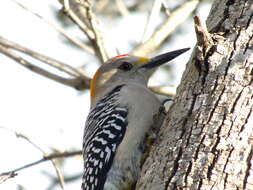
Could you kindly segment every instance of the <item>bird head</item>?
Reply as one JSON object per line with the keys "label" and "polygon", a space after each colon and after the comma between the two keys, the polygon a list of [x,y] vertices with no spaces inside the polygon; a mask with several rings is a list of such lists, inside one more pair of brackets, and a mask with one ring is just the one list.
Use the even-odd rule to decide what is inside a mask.
{"label": "bird head", "polygon": [[148,81],[150,77],[156,70],[159,66],[175,58],[185,52],[189,50],[189,48],[186,48],[162,54],[151,58],[133,56],[126,54],[117,56],[110,59],[103,64],[96,72],[91,82],[90,88],[91,90],[91,103],[93,104],[99,99],[107,92],[119,85],[133,83],[143,85],[147,85]]}

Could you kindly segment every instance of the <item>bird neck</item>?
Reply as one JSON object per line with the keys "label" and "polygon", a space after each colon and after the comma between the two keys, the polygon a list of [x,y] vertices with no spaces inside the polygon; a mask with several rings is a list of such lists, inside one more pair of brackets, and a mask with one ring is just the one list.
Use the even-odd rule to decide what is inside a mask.
{"label": "bird neck", "polygon": [[125,84],[114,84],[116,85],[111,85],[108,87],[109,86],[102,87],[98,89],[97,90],[95,96],[91,97],[91,108],[93,108],[99,101],[103,101],[103,98],[105,98],[105,96],[110,96],[111,94],[118,93],[120,90]]}

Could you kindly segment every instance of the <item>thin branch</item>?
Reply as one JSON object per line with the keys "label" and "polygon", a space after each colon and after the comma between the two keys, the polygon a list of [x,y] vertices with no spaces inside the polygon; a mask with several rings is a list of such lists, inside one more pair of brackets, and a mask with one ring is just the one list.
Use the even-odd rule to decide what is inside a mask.
{"label": "thin branch", "polygon": [[[92,12],[91,5],[92,4],[88,4],[90,5],[86,6],[87,12],[87,16],[89,23],[90,21],[91,28],[93,32],[95,37],[93,42],[95,47],[98,49],[99,53],[102,58],[103,62],[105,62],[108,58],[107,50],[106,49],[104,45],[104,41],[101,29],[98,21],[95,16],[96,15]],[[90,3],[88,0],[85,1],[88,3]]]}
{"label": "thin branch", "polygon": [[83,13],[83,9],[80,9],[80,7],[79,2],[71,1],[67,0],[63,0],[63,4],[64,12],[71,18],[73,22],[77,24],[77,25],[81,30],[81,31],[85,33],[89,40],[92,41],[94,39],[94,35],[92,31],[91,31],[89,27],[87,27],[87,23],[85,23],[85,20],[88,20],[83,16],[87,14]]}
{"label": "thin branch", "polygon": [[35,143],[29,138],[25,135],[19,132],[17,132],[13,130],[13,134],[14,132],[17,138],[21,138],[27,141],[28,142],[41,152],[44,153],[43,149]]}
{"label": "thin branch", "polygon": [[146,56],[159,47],[172,32],[182,23],[183,23],[196,8],[199,2],[199,0],[190,0],[192,1],[188,1],[180,7],[170,14],[170,16],[166,21],[145,43],[141,44],[135,48],[132,52],[133,55],[144,56]]}
{"label": "thin branch", "polygon": [[65,188],[64,187],[65,185],[63,184],[65,184],[63,175],[60,169],[55,161],[55,160],[52,159],[50,160],[54,167],[57,175],[58,180],[59,178],[59,183],[62,189],[64,190]]}
{"label": "thin branch", "polygon": [[128,16],[129,14],[129,12],[125,4],[122,0],[116,0],[116,4],[120,13],[123,15],[121,16]]}
{"label": "thin branch", "polygon": [[[42,171],[43,174],[50,178],[50,182],[52,183],[48,186],[47,190],[53,190],[58,183],[59,185],[59,180],[60,179],[56,178],[49,173],[45,171]],[[81,173],[70,175],[72,176],[67,175],[64,175],[65,182],[68,183],[72,182],[78,179],[80,179],[83,174],[82,172]]]}
{"label": "thin branch", "polygon": [[44,151],[39,147],[41,146],[39,146],[35,143],[29,138],[25,135],[23,133],[17,132],[17,131],[10,128],[4,127],[5,126],[0,126],[0,129],[2,129],[10,132],[14,134],[16,134],[14,135],[18,138],[21,138],[25,140],[30,144],[34,146],[34,147],[42,152]]}
{"label": "thin branch", "polygon": [[197,16],[195,16],[194,19],[194,24],[195,22],[194,28],[195,26],[195,31],[197,39],[197,43],[198,47],[202,49],[204,55],[208,50],[208,47],[209,49],[212,44],[213,46],[213,41],[210,34],[209,33],[205,24],[201,22],[200,18]]}
{"label": "thin branch", "polygon": [[102,62],[106,61],[108,58],[108,53],[105,47],[105,43],[104,38],[100,29],[100,26],[98,21],[91,9],[91,4],[89,0],[63,0],[63,2],[64,10],[67,14],[79,27],[85,34],[88,38],[92,44],[96,53]]}
{"label": "thin branch", "polygon": [[207,56],[208,50],[212,47],[214,43],[211,37],[211,34],[209,34],[206,26],[204,22],[203,24],[198,16],[195,16],[194,19],[194,25],[197,41],[197,45],[195,49],[196,60],[198,60],[195,65],[199,72],[200,71],[206,69],[206,66],[202,67],[202,64],[200,64],[205,62],[205,57]]}
{"label": "thin branch", "polygon": [[[46,155],[46,152],[37,144],[27,136],[21,133],[11,129],[3,127],[0,127],[11,132],[15,134],[17,138],[18,137],[19,137],[25,140],[32,145],[38,150],[44,154],[42,155]],[[54,167],[58,178],[60,183],[61,188],[64,190],[64,179],[62,174],[58,166],[57,167],[57,163],[52,159],[50,159],[50,160]],[[7,176],[9,175],[13,175],[17,172],[15,171],[10,171],[7,175]],[[28,166],[31,167],[33,165],[38,164],[38,161],[36,161],[36,162],[32,164],[28,164],[27,168]],[[24,167],[20,167],[22,168],[19,168],[19,170],[24,169]]]}
{"label": "thin branch", "polygon": [[142,38],[141,43],[142,41],[142,43],[146,41],[146,39],[150,38],[151,34],[152,35],[155,23],[157,22],[157,18],[159,15],[161,8],[162,4],[162,0],[155,0],[153,3],[152,9],[148,17],[148,19],[146,23]]}
{"label": "thin branch", "polygon": [[17,172],[22,170],[39,164],[46,161],[51,161],[53,159],[65,157],[64,158],[75,156],[78,155],[82,155],[82,151],[80,150],[76,150],[78,151],[73,151],[57,153],[47,154],[49,155],[44,155],[43,158],[20,167],[6,172],[0,173],[0,177],[3,176],[9,175],[13,173],[15,174]]}
{"label": "thin branch", "polygon": [[100,1],[96,1],[96,3],[95,5],[94,3],[95,7],[96,12],[102,12],[110,2],[110,0],[104,0]]}
{"label": "thin branch", "polygon": [[7,180],[16,176],[18,174],[14,173],[10,173],[10,174],[2,176],[1,176],[0,180],[0,184],[1,184]]}
{"label": "thin branch", "polygon": [[47,20],[43,17],[37,13],[24,6],[24,5],[19,2],[15,1],[17,0],[11,0],[13,1],[18,5],[25,10],[29,12],[38,18],[43,21],[54,29],[62,35],[68,40],[78,47],[93,55],[95,54],[93,49],[87,45],[74,38],[68,34],[59,26]]}
{"label": "thin branch", "polygon": [[3,46],[19,51],[35,58],[53,67],[74,77],[80,77],[80,75],[82,75],[78,70],[62,62],[56,60],[47,56],[43,55],[32,50],[22,46],[14,42],[12,42],[0,36],[0,44]]}
{"label": "thin branch", "polygon": [[65,10],[66,11],[70,11],[70,9],[69,0],[63,0],[63,6]]}
{"label": "thin branch", "polygon": [[8,57],[14,60],[21,65],[30,70],[45,77],[53,80],[68,86],[73,87],[77,89],[81,90],[89,88],[89,80],[85,78],[86,79],[79,78],[81,77],[72,79],[62,77],[50,72],[35,65],[31,63],[17,54],[15,52],[4,46],[0,45],[0,52],[7,56]]}
{"label": "thin branch", "polygon": [[176,94],[176,88],[173,86],[150,86],[149,88],[154,92],[161,95],[170,96],[175,96]]}
{"label": "thin branch", "polygon": [[162,0],[162,5],[165,10],[166,15],[169,16],[170,16],[171,13],[168,7],[168,5],[166,1],[167,0]]}

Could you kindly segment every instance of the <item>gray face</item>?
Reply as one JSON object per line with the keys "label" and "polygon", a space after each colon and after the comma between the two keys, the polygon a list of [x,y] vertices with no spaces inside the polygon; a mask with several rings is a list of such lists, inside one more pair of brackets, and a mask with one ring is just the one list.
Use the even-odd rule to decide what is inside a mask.
{"label": "gray face", "polygon": [[119,85],[128,83],[144,85],[146,86],[149,78],[151,74],[152,74],[154,69],[149,69],[141,67],[146,64],[146,63],[150,61],[150,59],[141,57],[131,56],[125,55],[123,56],[118,56],[109,60],[105,63],[99,68],[91,81],[90,91],[92,104],[101,96],[107,91],[116,86]]}
{"label": "gray face", "polygon": [[[100,67],[98,71],[102,77],[99,77],[99,84],[102,85],[106,84],[108,82],[117,82],[132,81],[136,83],[146,84],[147,83],[150,76],[153,72],[155,70],[151,69],[147,70],[148,69],[142,68],[140,67],[149,61],[151,59],[141,57],[131,56],[122,56],[124,57],[119,57],[113,58],[107,61],[104,65]],[[120,80],[119,79],[123,81],[117,81],[115,80]]]}

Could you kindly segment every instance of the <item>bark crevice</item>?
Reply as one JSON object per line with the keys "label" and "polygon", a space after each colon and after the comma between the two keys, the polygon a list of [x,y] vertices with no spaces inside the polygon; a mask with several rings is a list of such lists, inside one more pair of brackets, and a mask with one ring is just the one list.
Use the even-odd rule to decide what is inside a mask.
{"label": "bark crevice", "polygon": [[140,180],[145,179],[148,184],[144,186],[137,184],[137,189],[145,189],[149,190],[160,189],[172,190],[176,189],[187,190],[209,190],[226,189],[230,190],[243,189],[251,189],[249,183],[245,184],[248,176],[253,176],[252,172],[252,164],[253,128],[252,130],[253,122],[252,115],[253,99],[252,72],[253,68],[252,59],[253,48],[252,41],[253,32],[252,13],[253,2],[245,0],[236,1],[226,0],[216,0],[210,13],[207,23],[210,32],[205,31],[205,26],[195,19],[195,27],[198,41],[191,59],[186,68],[180,85],[177,90],[177,95],[161,130],[159,139],[151,149],[151,155],[146,161],[144,165],[146,171],[142,175]]}

